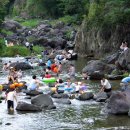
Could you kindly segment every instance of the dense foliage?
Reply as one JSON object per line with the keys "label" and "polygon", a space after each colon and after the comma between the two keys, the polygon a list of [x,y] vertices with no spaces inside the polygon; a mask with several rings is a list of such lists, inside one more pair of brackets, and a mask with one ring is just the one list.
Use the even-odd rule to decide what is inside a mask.
{"label": "dense foliage", "polygon": [[125,24],[129,23],[130,15],[130,0],[24,0],[23,2],[19,0],[17,0],[16,5],[14,5],[14,7],[13,12],[15,16],[20,14],[21,12],[24,13],[29,13],[27,14],[31,17],[52,18],[57,18],[67,16],[71,16],[75,17],[75,20],[82,21],[84,17],[85,17],[88,24],[91,28],[91,24],[93,26],[98,26],[102,27],[107,26],[113,26],[116,24]]}
{"label": "dense foliage", "polygon": [[86,16],[86,20],[90,28],[91,27],[95,26],[102,27],[106,27],[110,28],[110,27],[112,28],[116,26],[117,25],[129,24],[130,18],[130,1],[128,0],[96,0],[93,2],[89,3],[88,10],[88,12]]}
{"label": "dense foliage", "polygon": [[8,0],[0,0],[0,26],[2,22],[3,21],[5,16],[7,12],[7,10],[6,6],[8,2]]}

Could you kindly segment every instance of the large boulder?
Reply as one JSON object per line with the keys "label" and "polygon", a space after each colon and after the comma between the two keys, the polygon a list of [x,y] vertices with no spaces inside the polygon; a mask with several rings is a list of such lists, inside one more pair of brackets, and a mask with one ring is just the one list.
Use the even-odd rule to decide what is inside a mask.
{"label": "large boulder", "polygon": [[76,99],[84,101],[87,100],[93,99],[93,95],[94,96],[92,92],[86,92],[82,94],[77,97]]}
{"label": "large boulder", "polygon": [[99,60],[91,60],[91,62],[90,60],[85,68],[84,67],[82,71],[85,72],[87,72],[91,79],[101,79],[102,78],[104,74],[108,74],[112,72],[113,69],[114,71],[114,66],[110,65],[107,64]]}
{"label": "large boulder", "polygon": [[97,93],[95,96],[94,94],[94,99],[98,102],[105,102],[107,100],[108,96],[106,92],[101,92]]}
{"label": "large boulder", "polygon": [[21,29],[23,27],[17,22],[12,20],[8,20],[6,21],[2,24],[2,27],[7,30],[9,30],[15,32],[16,32],[17,29]]}
{"label": "large boulder", "polygon": [[112,114],[128,114],[130,106],[130,90],[129,88],[127,89],[123,92],[118,91],[118,92],[113,93],[109,99],[108,99],[104,109],[103,110],[104,112]]}
{"label": "large boulder", "polygon": [[130,55],[130,49],[128,47],[128,49],[120,54],[118,60],[117,60],[119,65],[122,69],[126,69],[130,70],[130,57],[129,59]]}
{"label": "large boulder", "polygon": [[55,109],[56,107],[54,105],[52,100],[50,96],[46,94],[43,94],[36,96],[31,99],[31,103],[37,106],[39,106],[43,108],[51,109]]}
{"label": "large boulder", "polygon": [[116,53],[115,53],[111,55],[106,56],[103,60],[103,62],[107,63],[108,64],[115,64],[115,63],[117,60],[119,56],[119,52],[118,52]]}
{"label": "large boulder", "polygon": [[42,109],[38,106],[24,102],[18,102],[18,106],[17,104],[16,110],[21,111],[42,111]]}
{"label": "large boulder", "polygon": [[10,63],[10,67],[13,67],[17,69],[15,70],[21,70],[19,69],[23,70],[32,69],[33,67],[27,63],[23,62],[15,62],[11,64]]}

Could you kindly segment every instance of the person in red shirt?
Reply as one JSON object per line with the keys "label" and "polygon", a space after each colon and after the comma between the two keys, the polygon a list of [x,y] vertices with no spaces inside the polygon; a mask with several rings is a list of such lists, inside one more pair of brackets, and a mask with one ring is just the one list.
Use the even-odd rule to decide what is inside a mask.
{"label": "person in red shirt", "polygon": [[45,78],[51,78],[51,75],[47,72],[46,71]]}
{"label": "person in red shirt", "polygon": [[52,64],[51,67],[52,72],[56,66],[56,64]]}

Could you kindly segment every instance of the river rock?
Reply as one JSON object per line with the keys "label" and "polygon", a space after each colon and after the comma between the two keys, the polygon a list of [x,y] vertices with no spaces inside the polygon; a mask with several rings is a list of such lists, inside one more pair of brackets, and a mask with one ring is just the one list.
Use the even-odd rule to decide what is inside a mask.
{"label": "river rock", "polygon": [[53,94],[52,97],[55,98],[69,98],[69,95],[65,94]]}
{"label": "river rock", "polygon": [[114,63],[118,60],[119,54],[119,52],[117,52],[104,58],[103,61],[104,62],[108,64],[116,64]]}
{"label": "river rock", "polygon": [[33,67],[27,63],[23,62],[13,62],[15,63],[11,63],[10,66],[11,67],[15,67],[16,69],[17,70],[21,70],[19,69],[23,70],[32,69]]}
{"label": "river rock", "polygon": [[122,69],[126,69],[130,70],[130,57],[129,59],[130,55],[130,49],[128,47],[128,49],[120,54],[118,60],[117,60],[119,64],[119,65]]}
{"label": "river rock", "polygon": [[35,105],[39,106],[43,108],[51,109],[55,109],[57,107],[55,106],[54,106],[53,102],[50,96],[46,94],[42,94],[37,96],[36,96],[31,99],[31,103]]}
{"label": "river rock", "polygon": [[114,68],[114,67],[103,62],[99,60],[91,60],[91,62],[90,60],[85,68],[84,67],[82,71],[85,72],[87,72],[91,79],[101,79],[102,78],[104,74],[108,74],[111,73]]}
{"label": "river rock", "polygon": [[82,94],[77,97],[76,99],[84,101],[87,100],[93,99],[93,95],[94,96],[92,92],[86,92]]}
{"label": "river rock", "polygon": [[6,20],[8,21],[4,21],[4,24],[3,22],[2,26],[4,29],[9,30],[15,32],[16,32],[17,29],[21,29],[22,27],[18,22],[11,20]]}
{"label": "river rock", "polygon": [[107,78],[111,80],[120,80],[125,76],[121,75],[107,75]]}
{"label": "river rock", "polygon": [[114,92],[109,99],[108,99],[104,109],[103,110],[104,112],[112,114],[127,114],[129,112],[130,104],[130,88],[127,89],[123,92],[117,91],[119,92]]}
{"label": "river rock", "polygon": [[71,104],[71,101],[69,99],[63,98],[59,98],[61,99],[56,99],[52,100],[56,103],[61,104]]}
{"label": "river rock", "polygon": [[26,93],[26,95],[32,96],[36,96],[40,94],[41,94],[43,93],[35,90],[28,90],[24,92]]}
{"label": "river rock", "polygon": [[105,102],[107,100],[108,96],[106,92],[102,92],[98,93],[98,94],[94,96],[94,99],[98,102]]}
{"label": "river rock", "polygon": [[21,111],[41,111],[42,109],[38,106],[24,102],[18,102],[18,104],[16,108],[16,110]]}

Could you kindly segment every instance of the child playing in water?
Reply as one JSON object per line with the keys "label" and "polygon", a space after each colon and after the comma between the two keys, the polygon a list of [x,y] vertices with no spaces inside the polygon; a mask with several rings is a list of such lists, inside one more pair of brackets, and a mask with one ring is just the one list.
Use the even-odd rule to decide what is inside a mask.
{"label": "child playing in water", "polygon": [[7,108],[9,112],[12,111],[14,111],[14,101],[15,99],[17,103],[17,99],[16,90],[12,88],[10,88],[8,93],[6,94]]}

